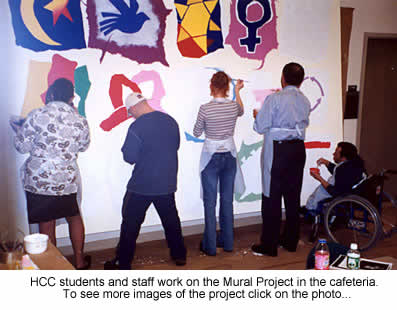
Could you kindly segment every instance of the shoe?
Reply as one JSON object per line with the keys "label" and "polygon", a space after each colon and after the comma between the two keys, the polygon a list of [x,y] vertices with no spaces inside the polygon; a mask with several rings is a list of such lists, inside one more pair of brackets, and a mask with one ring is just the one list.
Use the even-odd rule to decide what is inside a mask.
{"label": "shoe", "polygon": [[272,251],[271,251],[267,249],[263,246],[259,244],[254,244],[251,248],[252,251],[254,255],[258,256],[262,256],[267,255],[267,256],[276,257],[277,255],[277,249]]}
{"label": "shoe", "polygon": [[186,258],[173,258],[173,260],[176,266],[182,266],[186,265]]}
{"label": "shoe", "polygon": [[104,266],[104,270],[119,270],[119,261],[117,257],[113,259],[105,262]]}
{"label": "shoe", "polygon": [[298,212],[300,215],[304,215],[304,216],[308,213],[308,209],[304,206],[300,206],[302,207],[298,208]]}
{"label": "shoe", "polygon": [[279,242],[279,246],[289,252],[296,252],[296,246],[293,248],[292,249],[289,245],[288,247],[286,241],[283,240],[285,239],[281,239]]}
{"label": "shoe", "polygon": [[91,261],[92,259],[90,255],[88,255],[84,257],[84,266],[80,267],[76,267],[76,270],[88,270],[91,266]]}
{"label": "shoe", "polygon": [[216,252],[215,254],[211,254],[206,251],[203,247],[203,243],[201,241],[200,243],[200,251],[206,255],[209,256],[216,256]]}

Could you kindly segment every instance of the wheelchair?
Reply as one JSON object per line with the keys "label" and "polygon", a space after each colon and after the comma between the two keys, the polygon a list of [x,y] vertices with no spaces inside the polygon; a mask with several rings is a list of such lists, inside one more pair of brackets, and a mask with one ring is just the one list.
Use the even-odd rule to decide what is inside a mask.
{"label": "wheelchair", "polygon": [[[382,219],[382,205],[387,199],[391,202],[393,207],[397,207],[395,199],[390,199],[390,195],[386,195],[383,189],[385,180],[389,174],[397,174],[396,170],[383,170],[378,173],[370,176],[364,179],[353,187],[351,192],[345,195],[334,198],[324,200],[319,203],[319,208],[315,211],[309,211],[314,218],[314,222],[312,225],[312,231],[309,240],[313,242],[318,237],[320,225],[323,224],[326,233],[330,241],[349,247],[351,243],[357,243],[360,251],[364,251],[369,249],[374,246],[381,237],[385,235]],[[397,231],[396,227],[392,224],[392,231]]]}

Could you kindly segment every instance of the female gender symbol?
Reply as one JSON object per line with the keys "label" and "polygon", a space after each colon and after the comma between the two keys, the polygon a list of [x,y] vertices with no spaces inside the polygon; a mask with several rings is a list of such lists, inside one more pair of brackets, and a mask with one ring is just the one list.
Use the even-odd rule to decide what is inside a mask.
{"label": "female gender symbol", "polygon": [[257,30],[263,26],[266,23],[272,19],[272,11],[271,6],[269,0],[255,0],[258,4],[262,6],[263,10],[263,15],[261,19],[257,21],[251,22],[247,21],[247,10],[248,6],[252,3],[252,0],[237,0],[237,9],[238,17],[241,23],[247,27],[248,36],[244,38],[240,39],[240,45],[246,45],[249,53],[255,53],[256,45],[261,43],[261,37],[257,35]]}

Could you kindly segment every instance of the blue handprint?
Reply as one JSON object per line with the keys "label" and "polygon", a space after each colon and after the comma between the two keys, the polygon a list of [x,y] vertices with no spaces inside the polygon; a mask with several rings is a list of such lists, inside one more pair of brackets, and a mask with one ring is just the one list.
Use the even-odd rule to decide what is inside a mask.
{"label": "blue handprint", "polygon": [[125,33],[135,33],[139,31],[142,27],[146,20],[149,20],[149,18],[145,13],[141,13],[137,14],[139,6],[136,0],[130,0],[130,7],[122,0],[109,0],[113,5],[121,13],[102,12],[102,16],[105,19],[99,23],[100,27],[100,31],[107,35],[115,30],[119,30]]}

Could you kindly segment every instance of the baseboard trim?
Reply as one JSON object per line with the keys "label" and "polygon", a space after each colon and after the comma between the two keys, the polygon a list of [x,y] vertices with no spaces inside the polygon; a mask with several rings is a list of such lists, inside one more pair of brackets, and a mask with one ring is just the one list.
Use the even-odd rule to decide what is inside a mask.
{"label": "baseboard trim", "polygon": [[[85,236],[85,252],[97,251],[111,248],[115,248],[118,242],[120,231],[117,230],[108,232],[89,234]],[[163,231],[162,225],[154,225],[150,226],[146,226],[142,227],[136,243],[148,242],[149,241],[165,239]],[[252,212],[236,215],[235,214],[234,227],[239,227],[260,224],[262,221],[260,212]],[[184,236],[200,234],[204,231],[204,219],[199,220],[195,220],[182,222],[182,232]],[[74,254],[73,253],[69,237],[57,239],[57,246],[59,249],[65,256]]]}

